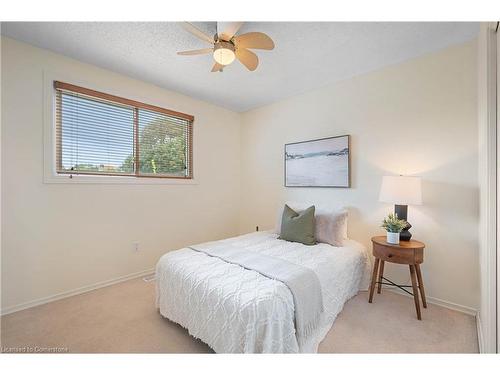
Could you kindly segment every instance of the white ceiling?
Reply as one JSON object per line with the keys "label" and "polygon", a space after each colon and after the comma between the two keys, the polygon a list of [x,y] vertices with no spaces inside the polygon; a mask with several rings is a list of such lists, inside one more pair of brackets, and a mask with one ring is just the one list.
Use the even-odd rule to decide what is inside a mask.
{"label": "white ceiling", "polygon": [[[226,68],[223,73],[211,73],[212,59],[211,55],[197,56],[177,56],[176,52],[182,50],[206,48],[206,44],[185,31],[178,23],[166,22],[159,23],[127,22],[110,23],[54,22],[2,22],[1,34],[90,63],[237,111],[245,111],[346,78],[373,70],[472,39],[478,34],[479,27],[477,23],[446,22],[434,23],[397,23],[341,22],[316,23],[294,22],[279,23],[267,22],[246,22],[239,33],[251,31],[261,31],[266,33],[275,41],[276,47],[273,51],[257,51],[261,63],[255,72],[249,72],[238,61]],[[194,23],[212,36],[215,32],[216,22]]]}

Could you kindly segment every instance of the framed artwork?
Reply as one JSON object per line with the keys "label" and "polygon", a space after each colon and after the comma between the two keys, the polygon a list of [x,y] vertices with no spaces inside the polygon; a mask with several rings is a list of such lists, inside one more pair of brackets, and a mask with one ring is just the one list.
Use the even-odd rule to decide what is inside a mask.
{"label": "framed artwork", "polygon": [[284,153],[285,177],[285,187],[337,187],[346,188],[350,187],[350,135],[344,135],[307,141],[285,144]]}

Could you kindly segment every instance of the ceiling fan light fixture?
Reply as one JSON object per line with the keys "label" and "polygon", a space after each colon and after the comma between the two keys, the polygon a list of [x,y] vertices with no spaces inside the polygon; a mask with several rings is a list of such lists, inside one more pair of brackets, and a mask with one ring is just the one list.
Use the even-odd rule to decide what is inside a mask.
{"label": "ceiling fan light fixture", "polygon": [[242,64],[250,71],[255,71],[260,63],[258,57],[251,49],[273,50],[275,47],[273,40],[267,35],[261,32],[250,32],[236,35],[243,22],[217,22],[217,32],[211,37],[188,22],[183,23],[186,30],[201,40],[210,44],[212,48],[207,48],[177,52],[177,54],[187,56],[196,55],[213,54],[214,64],[210,72],[220,72],[226,66],[237,60]]}
{"label": "ceiling fan light fixture", "polygon": [[228,65],[232,63],[235,59],[235,49],[233,44],[229,42],[224,41],[220,41],[216,43],[215,42],[213,55],[214,59],[218,64],[223,65]]}

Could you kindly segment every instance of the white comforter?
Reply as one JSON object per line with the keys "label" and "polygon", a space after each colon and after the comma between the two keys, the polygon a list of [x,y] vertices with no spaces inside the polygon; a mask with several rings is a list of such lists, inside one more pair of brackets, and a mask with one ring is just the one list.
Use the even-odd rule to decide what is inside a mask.
{"label": "white comforter", "polygon": [[157,302],[161,315],[187,328],[191,335],[202,340],[218,353],[283,353],[316,352],[319,344],[329,330],[345,302],[367,286],[369,275],[369,265],[366,250],[357,242],[347,239],[345,247],[336,247],[326,244],[310,246],[279,240],[274,232],[257,232],[224,240],[228,244],[283,259],[313,269],[320,281],[325,309],[319,327],[306,342],[299,344],[295,336],[293,298],[289,289],[281,282],[270,279],[258,273],[190,249],[183,249],[170,252],[161,257],[157,265]]}

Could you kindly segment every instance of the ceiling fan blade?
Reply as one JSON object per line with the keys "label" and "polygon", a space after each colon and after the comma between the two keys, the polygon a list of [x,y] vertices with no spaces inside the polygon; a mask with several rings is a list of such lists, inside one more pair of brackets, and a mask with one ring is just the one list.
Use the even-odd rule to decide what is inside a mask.
{"label": "ceiling fan blade", "polygon": [[218,64],[216,61],[211,71],[212,72],[217,72],[222,71],[222,70],[224,67],[224,65]]}
{"label": "ceiling fan blade", "polygon": [[198,55],[207,54],[213,52],[213,48],[206,48],[204,49],[191,50],[185,51],[177,52],[178,55]]}
{"label": "ceiling fan blade", "polygon": [[248,50],[243,48],[237,48],[235,52],[237,58],[248,70],[253,71],[257,68],[259,62],[258,59],[257,55],[251,51]]}
{"label": "ceiling fan blade", "polygon": [[242,26],[243,22],[217,22],[217,32],[220,39],[227,41],[231,40],[231,39],[236,33],[240,28]]}
{"label": "ceiling fan blade", "polygon": [[275,46],[273,40],[269,36],[264,33],[260,32],[249,32],[235,37],[234,42],[239,48],[246,48],[257,49],[272,50]]}
{"label": "ceiling fan blade", "polygon": [[214,39],[209,36],[197,28],[195,26],[188,22],[183,22],[182,25],[184,29],[197,37],[202,40],[208,42],[206,43],[214,44]]}

